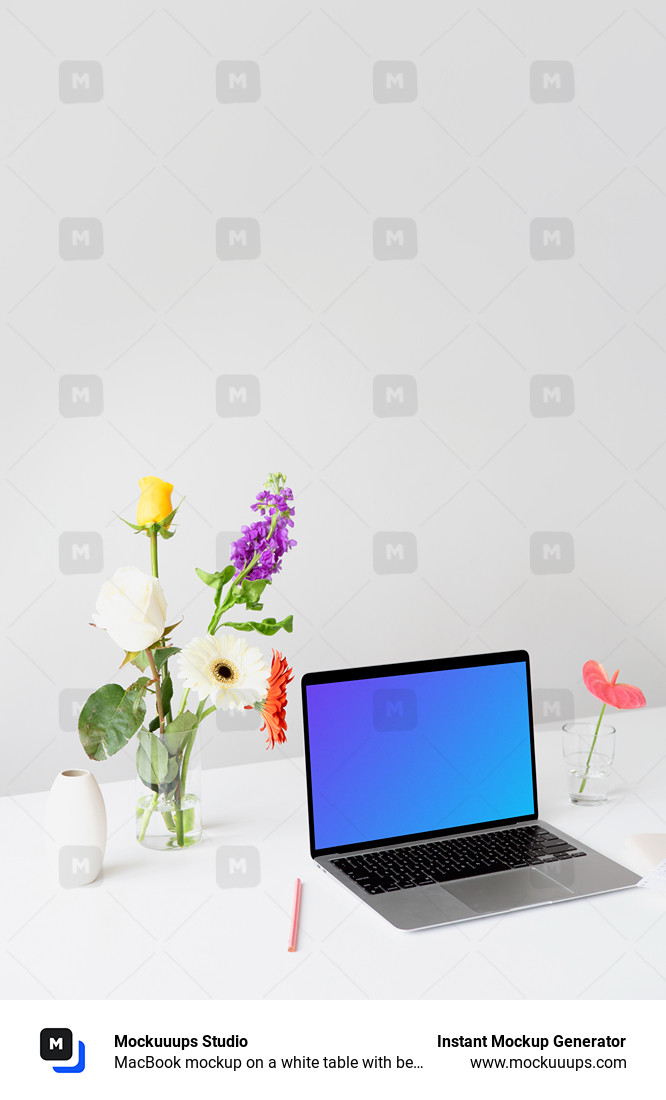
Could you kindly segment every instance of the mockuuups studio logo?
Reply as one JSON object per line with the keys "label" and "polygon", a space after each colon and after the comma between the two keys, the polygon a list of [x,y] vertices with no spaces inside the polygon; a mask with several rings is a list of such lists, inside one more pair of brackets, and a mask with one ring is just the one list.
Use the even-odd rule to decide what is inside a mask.
{"label": "mockuuups studio logo", "polygon": [[531,535],[530,544],[530,559],[532,571],[536,574],[567,573],[572,572],[574,568],[574,545],[572,533],[559,531],[561,532],[536,532]]}
{"label": "mockuuups studio logo", "polygon": [[58,709],[60,730],[64,732],[77,732],[79,716],[86,701],[92,692],[92,689],[75,689],[67,688],[61,690],[59,694]]}
{"label": "mockuuups studio logo", "polygon": [[573,377],[566,375],[534,375],[530,382],[530,409],[533,416],[537,418],[554,417],[566,417],[572,415],[574,411],[574,392]]}
{"label": "mockuuups studio logo", "polygon": [[572,221],[567,218],[536,218],[531,221],[530,230],[530,249],[532,258],[539,261],[571,259],[574,254],[574,227]]}
{"label": "mockuuups studio logo", "polygon": [[61,533],[59,540],[59,562],[60,570],[63,574],[98,573],[103,569],[103,545],[101,535],[97,532],[75,532],[71,531]]}
{"label": "mockuuups studio logo", "polygon": [[97,61],[91,60],[67,60],[60,63],[59,71],[59,94],[61,102],[69,104],[99,102],[103,97],[103,73],[101,64]]}
{"label": "mockuuups studio logo", "polygon": [[260,858],[258,849],[252,846],[222,846],[217,849],[216,856],[216,879],[219,889],[256,887],[260,881]]}
{"label": "mockuuups studio logo", "polygon": [[373,93],[376,103],[392,103],[413,102],[417,97],[418,88],[417,71],[414,62],[406,60],[396,61],[383,60],[375,62],[373,70]]}
{"label": "mockuuups studio logo", "polygon": [[69,418],[76,417],[92,417],[101,415],[104,407],[102,379],[96,375],[63,375],[59,382],[59,411],[61,416]]}
{"label": "mockuuups studio logo", "polygon": [[63,845],[58,851],[58,877],[59,885],[65,889],[71,889],[86,886],[96,887],[100,885],[103,875],[103,852],[99,847],[88,845]]}
{"label": "mockuuups studio logo", "polygon": [[417,702],[415,692],[409,689],[376,689],[373,695],[373,726],[379,732],[406,731],[416,728],[417,722]]}
{"label": "mockuuups studio logo", "polygon": [[573,100],[575,91],[574,72],[571,62],[564,60],[536,60],[530,66],[530,93],[532,101],[539,104],[569,102]]}
{"label": "mockuuups studio logo", "polygon": [[573,694],[569,689],[561,688],[543,688],[533,690],[532,695],[534,719],[536,722],[563,721],[571,720],[574,716],[574,703]]}
{"label": "mockuuups studio logo", "polygon": [[374,535],[373,544],[373,563],[375,572],[379,574],[412,573],[417,569],[417,544],[415,535],[410,532],[402,532],[379,532]]}
{"label": "mockuuups studio logo", "polygon": [[384,261],[397,260],[409,260],[415,258],[418,250],[417,243],[417,226],[412,218],[376,218],[373,224],[373,252],[376,259]]}
{"label": "mockuuups studio logo", "polygon": [[225,261],[238,260],[250,260],[257,259],[260,254],[260,228],[259,223],[255,218],[220,218],[216,224],[216,251],[218,259]]}
{"label": "mockuuups studio logo", "polygon": [[416,379],[409,375],[379,375],[374,378],[373,385],[373,410],[375,415],[379,417],[400,417],[413,416],[417,410],[417,388]]}
{"label": "mockuuups studio logo", "polygon": [[217,63],[216,74],[216,92],[218,101],[222,103],[241,103],[256,102],[261,96],[259,65],[254,61],[224,60]]}
{"label": "mockuuups studio logo", "polygon": [[217,412],[220,417],[247,417],[259,415],[260,410],[260,385],[258,377],[251,375],[222,375],[217,378],[216,393],[216,402]]}
{"label": "mockuuups studio logo", "polygon": [[[67,1028],[43,1028],[40,1033],[40,1056],[43,1061],[61,1063],[70,1062],[73,1055],[73,1035],[71,1030]],[[79,1039],[77,1049],[77,1062],[73,1065],[65,1065],[61,1064],[52,1066],[53,1070],[58,1073],[81,1073],[85,1068],[85,1045]]]}
{"label": "mockuuups studio logo", "polygon": [[97,217],[68,217],[60,220],[59,227],[59,254],[62,259],[68,261],[85,261],[101,259],[103,253],[103,230],[102,223]]}

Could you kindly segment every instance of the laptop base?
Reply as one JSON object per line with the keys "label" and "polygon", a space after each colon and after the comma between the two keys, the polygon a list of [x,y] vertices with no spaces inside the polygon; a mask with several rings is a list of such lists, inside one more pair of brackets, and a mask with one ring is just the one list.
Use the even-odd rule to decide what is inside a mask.
{"label": "laptop base", "polygon": [[543,867],[523,867],[442,883],[427,885],[371,896],[334,866],[335,853],[315,858],[315,862],[393,926],[404,931],[414,931],[502,913],[634,887],[641,880],[639,876],[545,822],[538,821],[533,823],[551,830],[586,853],[586,858],[550,863]]}

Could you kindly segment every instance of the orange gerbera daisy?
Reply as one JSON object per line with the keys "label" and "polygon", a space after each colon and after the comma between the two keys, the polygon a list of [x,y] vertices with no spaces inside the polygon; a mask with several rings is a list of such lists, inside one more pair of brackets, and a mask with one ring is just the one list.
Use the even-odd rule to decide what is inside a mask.
{"label": "orange gerbera daisy", "polygon": [[264,719],[264,723],[260,728],[260,732],[268,729],[267,745],[274,749],[275,743],[285,743],[287,726],[285,712],[287,701],[287,685],[293,680],[292,669],[288,667],[286,658],[279,651],[272,650],[272,661],[270,674],[268,680],[268,690],[266,698],[255,706]]}

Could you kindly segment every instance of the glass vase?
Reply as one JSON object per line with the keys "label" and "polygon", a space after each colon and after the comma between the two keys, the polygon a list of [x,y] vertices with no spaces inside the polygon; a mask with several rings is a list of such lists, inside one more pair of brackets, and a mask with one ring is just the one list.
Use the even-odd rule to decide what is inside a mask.
{"label": "glass vase", "polygon": [[597,721],[567,723],[563,727],[563,753],[569,781],[569,799],[576,805],[599,805],[607,801],[615,746],[615,728],[608,724],[602,724],[597,728]]}
{"label": "glass vase", "polygon": [[197,726],[187,731],[173,730],[168,724],[163,734],[143,730],[139,731],[136,758],[137,773],[136,784],[136,834],[138,842],[148,848],[162,851],[186,848],[198,843],[202,837],[201,812],[201,761]]}

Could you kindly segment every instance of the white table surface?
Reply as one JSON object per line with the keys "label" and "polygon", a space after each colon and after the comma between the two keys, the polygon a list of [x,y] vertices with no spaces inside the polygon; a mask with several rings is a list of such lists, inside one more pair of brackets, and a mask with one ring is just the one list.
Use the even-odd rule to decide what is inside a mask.
{"label": "white table surface", "polygon": [[[45,866],[42,823],[46,793],[0,798],[0,869],[3,889],[0,910],[0,994],[5,998],[428,998],[663,998],[666,994],[666,893],[635,889],[410,934],[395,930],[314,865],[309,858],[304,763],[299,758],[203,772],[204,841],[190,850],[161,853],[140,848],[133,836],[134,783],[104,784],[110,831],[102,882],[82,889],[62,889]],[[541,817],[622,863],[631,863],[623,846],[629,834],[666,831],[666,707],[613,716],[619,733],[611,800],[601,808],[575,807],[567,799],[559,729],[536,732]],[[259,850],[261,877],[258,887],[225,889],[216,886],[216,852],[221,845],[247,845]],[[298,952],[286,952],[295,877],[304,882]]]}

